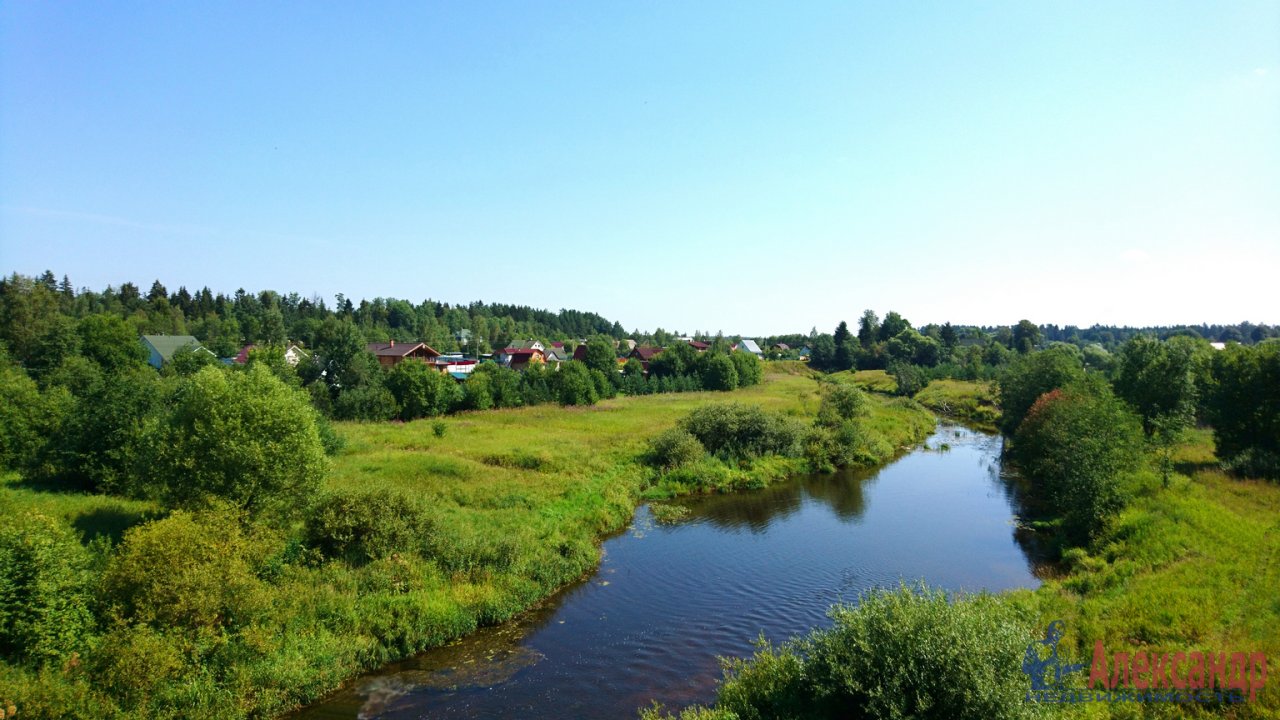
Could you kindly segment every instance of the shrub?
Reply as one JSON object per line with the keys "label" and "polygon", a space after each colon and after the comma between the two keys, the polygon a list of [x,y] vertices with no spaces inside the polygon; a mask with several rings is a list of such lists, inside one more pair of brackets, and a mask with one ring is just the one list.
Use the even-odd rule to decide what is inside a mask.
{"label": "shrub", "polygon": [[1036,401],[1019,427],[1013,447],[1019,466],[1031,481],[1036,495],[1046,502],[1051,513],[1062,517],[1067,539],[1074,544],[1083,544],[1100,528],[1105,519],[1123,507],[1127,499],[1121,475],[1136,466],[1140,459],[1142,432],[1138,418],[1099,380],[1083,380],[1063,389],[1048,391]]}
{"label": "shrub", "polygon": [[161,630],[172,628],[199,631],[238,627],[256,616],[265,606],[264,586],[255,574],[257,553],[254,539],[243,535],[238,516],[228,511],[193,513],[178,511],[164,519],[150,522],[127,531],[119,549],[104,573],[102,584],[104,599],[112,611],[127,622],[142,623]]}
{"label": "shrub", "polygon": [[805,428],[794,421],[767,413],[762,408],[733,403],[703,405],[680,422],[680,426],[700,441],[709,453],[728,459],[748,458],[771,454],[798,457],[801,451],[800,443]]}
{"label": "shrub", "polygon": [[706,451],[701,442],[685,429],[677,427],[668,430],[649,440],[648,462],[666,472],[695,461],[702,457]]}
{"label": "shrub", "polygon": [[757,718],[929,718],[997,720],[1040,716],[1045,707],[1024,701],[1028,681],[1020,668],[1024,652],[1033,635],[1029,621],[1008,603],[994,596],[980,595],[951,600],[943,591],[904,588],[868,592],[855,607],[836,607],[831,614],[835,626],[776,648],[763,644],[752,659],[727,662],[726,677],[717,695],[717,711],[745,720]]}
{"label": "shrub", "polygon": [[381,489],[362,492],[338,492],[327,495],[311,511],[305,525],[305,539],[308,545],[317,549],[326,557],[343,559],[353,564],[361,564],[397,553],[424,553],[433,525],[422,505],[398,493]]}
{"label": "shrub", "polygon": [[70,529],[43,515],[17,512],[8,507],[0,532],[0,653],[8,660],[29,660],[37,664],[62,657],[79,647],[94,621],[88,606],[89,556]]}
{"label": "shrub", "polygon": [[913,397],[928,384],[928,379],[918,366],[905,362],[900,362],[890,365],[889,372],[894,378],[896,387],[895,394],[906,397]]}
{"label": "shrub", "polygon": [[867,413],[867,401],[863,392],[855,386],[843,384],[829,384],[822,398],[816,420],[817,424],[830,427],[835,427],[846,421],[855,419]]}
{"label": "shrub", "polygon": [[227,501],[257,517],[269,517],[277,521],[294,516],[309,503],[327,468],[322,441],[317,429],[314,411],[301,393],[289,388],[262,367],[253,367],[244,372],[230,373],[218,368],[206,368],[181,385],[170,410],[148,435],[148,460],[140,470],[145,489],[179,507],[201,507],[214,498]]}

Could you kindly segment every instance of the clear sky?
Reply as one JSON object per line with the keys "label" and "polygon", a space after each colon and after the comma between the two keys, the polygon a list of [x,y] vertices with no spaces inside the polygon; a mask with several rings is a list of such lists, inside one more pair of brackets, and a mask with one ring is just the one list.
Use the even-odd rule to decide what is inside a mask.
{"label": "clear sky", "polygon": [[761,334],[831,328],[867,308],[898,310],[914,322],[1108,324],[1280,321],[1280,2],[985,2],[981,3],[499,2],[8,2],[0,3],[0,271],[67,274],[77,287],[160,280],[170,287],[295,291],[306,295],[495,301],[595,311],[631,327]]}

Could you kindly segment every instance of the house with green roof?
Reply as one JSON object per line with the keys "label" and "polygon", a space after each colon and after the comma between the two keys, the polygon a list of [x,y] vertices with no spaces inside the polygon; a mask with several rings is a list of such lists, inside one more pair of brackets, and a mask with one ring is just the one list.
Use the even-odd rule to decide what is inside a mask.
{"label": "house with green roof", "polygon": [[216,358],[216,355],[202,346],[195,337],[187,335],[142,335],[141,340],[149,354],[148,363],[158,370],[166,363],[172,360],[174,353],[183,348],[189,347],[194,352],[202,352]]}

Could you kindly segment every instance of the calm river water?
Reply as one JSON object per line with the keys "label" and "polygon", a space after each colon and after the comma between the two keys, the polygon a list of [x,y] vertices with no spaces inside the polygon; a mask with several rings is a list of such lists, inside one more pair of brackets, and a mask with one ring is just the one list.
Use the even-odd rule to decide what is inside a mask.
{"label": "calm river water", "polygon": [[1000,474],[1001,438],[945,423],[920,447],[880,470],[798,478],[760,491],[685,500],[691,514],[676,524],[656,524],[647,507],[639,508],[629,528],[605,541],[602,565],[592,577],[565,590],[521,618],[361,678],[342,691],[295,716],[309,720],[336,718],[635,718],[637,709],[655,699],[671,708],[714,700],[714,684],[721,674],[716,656],[747,656],[760,634],[776,642],[829,623],[825,611],[835,603],[855,601],[865,589],[921,580],[952,590],[1000,590],[1038,585],[1031,562],[1014,538],[1012,497]]}

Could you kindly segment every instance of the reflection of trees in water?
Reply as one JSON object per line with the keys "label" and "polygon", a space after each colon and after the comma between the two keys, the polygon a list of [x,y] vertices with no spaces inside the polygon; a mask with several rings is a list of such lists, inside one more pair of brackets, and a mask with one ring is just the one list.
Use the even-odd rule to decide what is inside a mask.
{"label": "reflection of trees in water", "polygon": [[1045,518],[1043,507],[1031,491],[1029,482],[1021,476],[1006,454],[1002,452],[991,460],[988,470],[995,487],[1001,490],[1014,512],[1017,521],[1013,531],[1015,541],[1026,557],[1033,574],[1041,578],[1054,560],[1047,543],[1028,524],[1031,520]]}
{"label": "reflection of trees in water", "polygon": [[754,533],[764,533],[774,520],[788,517],[800,509],[806,495],[830,507],[839,518],[845,521],[856,521],[865,511],[864,485],[878,474],[878,469],[843,470],[831,475],[809,475],[777,484],[764,489],[730,495],[712,496],[689,504],[692,518],[705,519],[715,526],[728,529],[747,529]]}

